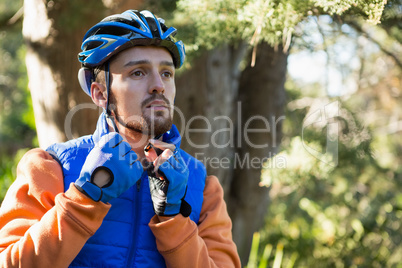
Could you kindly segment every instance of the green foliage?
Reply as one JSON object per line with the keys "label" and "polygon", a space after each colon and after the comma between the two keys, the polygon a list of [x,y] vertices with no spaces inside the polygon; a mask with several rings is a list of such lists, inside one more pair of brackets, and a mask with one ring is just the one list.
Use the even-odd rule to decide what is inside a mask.
{"label": "green foliage", "polygon": [[16,171],[18,162],[20,161],[23,156],[28,150],[29,149],[20,149],[15,153],[14,157],[11,157],[7,155],[3,154],[0,163],[0,203],[1,203],[5,196],[8,189],[15,179],[16,177]]}
{"label": "green foliage", "polygon": [[[337,68],[342,74],[343,81],[354,81],[350,90],[345,82],[337,93],[337,97],[327,97],[326,80],[312,84],[289,78],[286,84],[288,99],[286,118],[283,126],[284,138],[282,142],[283,151],[268,163],[262,174],[262,183],[271,187],[271,202],[266,219],[266,226],[260,230],[259,249],[253,258],[255,266],[267,262],[272,267],[276,253],[275,245],[283,244],[282,268],[289,264],[298,267],[402,267],[402,193],[402,143],[398,126],[402,113],[401,71],[397,61],[381,52],[385,46],[388,55],[396,54],[401,47],[377,27],[362,26],[377,40],[372,42],[345,25],[323,23],[325,18],[320,17],[313,23],[305,22],[302,39],[295,39],[293,53],[309,51],[310,55],[325,54],[325,69]],[[320,110],[334,102],[339,103],[339,113],[329,121],[307,125],[305,123],[315,111]],[[337,151],[327,150],[331,125],[336,125]],[[262,249],[267,245],[274,248],[267,261]],[[312,32],[314,27],[320,28],[319,34]],[[396,25],[389,24],[390,29]],[[281,162],[281,166],[274,165]]]}
{"label": "green foliage", "polygon": [[376,0],[372,1],[360,0],[344,0],[340,1],[340,0],[336,1],[332,0],[312,0],[313,3],[318,7],[322,8],[324,12],[328,12],[328,14],[332,15],[334,14],[341,15],[350,10],[358,10],[357,13],[361,13],[362,17],[363,15],[369,23],[376,24],[380,23],[381,16],[383,12],[385,5],[388,2],[385,0]]}
{"label": "green foliage", "polygon": [[[188,40],[185,44],[192,43],[188,50],[196,50],[200,47],[204,47],[208,49],[218,46],[223,43],[232,42],[236,43],[242,40],[247,40],[250,44],[255,45],[262,41],[272,44],[280,43],[282,39],[286,39],[292,33],[295,26],[302,18],[302,14],[305,14],[305,10],[306,6],[299,4],[294,0],[276,2],[259,0],[251,1],[238,0],[232,1],[215,1],[211,0],[205,1],[182,0],[178,2],[178,11],[176,17],[176,22],[180,23],[184,17],[191,18],[183,24],[191,25],[193,31],[195,31],[195,35],[191,36],[193,39]],[[295,10],[296,7],[303,10]]]}
{"label": "green foliage", "polygon": [[[190,28],[186,32],[194,32],[189,36],[183,36],[188,40],[184,43],[188,44],[185,48],[190,51],[193,50],[197,50],[200,46],[205,47],[210,49],[226,41],[235,40],[240,38],[241,34],[238,27],[234,27],[238,23],[236,14],[238,9],[244,4],[245,0],[237,0],[233,1],[177,1],[178,10],[183,11],[175,13],[175,21],[173,22],[185,27],[186,25]],[[222,34],[226,34],[225,39],[222,39]]]}
{"label": "green foliage", "polygon": [[27,87],[28,83],[24,62],[25,48],[21,46],[22,42],[21,33],[8,32],[4,32],[0,37],[0,49],[1,61],[0,68],[1,78],[0,88],[1,86],[0,99],[1,106],[0,109],[0,140],[2,144],[0,153],[8,152],[9,153],[22,145],[30,146],[35,135],[35,128],[32,105],[30,95]]}
{"label": "green foliage", "polygon": [[278,268],[283,267],[282,264],[286,263],[286,268],[290,268],[294,267],[294,265],[298,257],[298,253],[295,252],[291,254],[290,259],[283,261],[284,245],[280,242],[276,245],[275,254],[271,259],[271,254],[274,247],[270,244],[266,244],[263,251],[259,254],[259,248],[260,240],[261,236],[259,232],[253,234],[252,247],[250,253],[249,262],[248,260],[247,268],[264,268],[269,267]]}
{"label": "green foliage", "polygon": [[[285,138],[282,143],[283,151],[268,162],[262,174],[262,183],[271,187],[271,202],[266,219],[266,227],[260,230],[260,247],[283,244],[283,268],[289,263],[297,267],[401,267],[402,259],[402,162],[401,156],[402,143],[397,129],[393,129],[392,115],[398,120],[402,114],[400,106],[401,96],[400,84],[401,70],[395,67],[395,62],[372,50],[360,60],[365,62],[360,68],[359,87],[357,93],[335,98],[324,97],[316,91],[309,95],[307,91],[298,87],[296,82],[291,80],[286,84],[289,101],[287,108],[286,121],[283,127]],[[329,122],[305,125],[306,120],[318,109],[322,109],[332,102],[339,103],[339,114]],[[328,150],[329,124],[337,124],[337,150],[335,155]],[[252,258],[258,262],[268,262],[272,267],[277,250],[273,249],[271,256],[266,261],[262,250],[258,250],[257,257]],[[318,158],[308,148],[320,153]],[[287,165],[275,166],[275,162]]]}
{"label": "green foliage", "polygon": [[[1,2],[0,3],[0,17],[3,17],[4,15],[8,15],[8,17],[10,17],[9,15],[11,14],[15,14],[23,5],[23,0],[15,0],[13,1],[9,0],[5,0]],[[1,21],[3,21],[2,19]]]}
{"label": "green foliage", "polygon": [[[298,136],[294,137],[283,152],[276,156],[286,159],[287,167],[276,168],[269,162],[262,175],[262,182],[272,187],[271,192],[272,202],[266,219],[267,227],[261,231],[261,245],[270,245],[281,242],[286,250],[284,260],[289,261],[294,258],[293,254],[297,254],[296,267],[395,267],[402,262],[402,223],[402,168],[398,167],[385,169],[379,166],[371,151],[373,144],[372,133],[366,129],[353,129],[352,132],[366,133],[360,136],[355,134],[351,137],[344,125],[340,130],[339,157],[339,166],[332,166],[310,155],[306,150],[306,146],[315,148],[319,151],[325,151],[325,135],[317,129],[307,134],[305,140]],[[358,126],[359,122],[354,122],[346,103],[341,103],[343,108],[340,117]],[[302,128],[302,126],[293,121],[294,128]],[[315,140],[313,145],[308,139]],[[323,139],[316,139],[321,135]],[[272,163],[278,160],[272,159]]]}
{"label": "green foliage", "polygon": [[[0,31],[0,146],[0,201],[3,198],[6,190],[15,178],[16,161],[19,161],[22,152],[26,151],[20,148],[28,148],[32,147],[36,135],[35,130],[35,124],[31,99],[29,91],[27,87],[28,83],[25,65],[25,48],[23,44],[21,28],[22,24],[10,25],[4,30]],[[22,1],[11,1],[7,0],[0,3],[0,13],[5,14],[14,14],[22,5]]]}
{"label": "green foliage", "polygon": [[390,36],[394,37],[399,43],[402,43],[402,12],[401,8],[402,4],[402,0],[390,0],[385,7],[380,26],[384,28]]}
{"label": "green foliage", "polygon": [[241,40],[246,40],[250,45],[254,46],[261,42],[266,42],[273,46],[282,43],[288,46],[297,25],[303,20],[312,15],[322,15],[327,14],[340,16],[346,13],[360,15],[369,22],[375,24],[379,23],[386,1],[374,0],[367,1],[359,0],[340,1],[318,0],[303,1],[289,0],[276,1],[272,0],[254,0],[250,1],[242,0],[235,0],[231,1],[225,0],[207,0],[203,1],[193,0],[178,0],[177,5],[178,9],[175,14],[175,19],[174,24],[179,26],[180,29],[187,27],[190,30],[184,31],[190,35],[183,35],[186,42],[188,51],[195,51],[201,48],[210,49],[224,43],[237,43]]}

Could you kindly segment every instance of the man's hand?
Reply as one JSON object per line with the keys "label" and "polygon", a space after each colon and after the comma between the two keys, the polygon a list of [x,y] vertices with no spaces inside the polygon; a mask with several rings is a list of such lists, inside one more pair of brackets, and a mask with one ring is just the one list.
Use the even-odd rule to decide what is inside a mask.
{"label": "man's hand", "polygon": [[[188,169],[181,157],[179,152],[175,149],[174,145],[155,140],[150,140],[154,148],[148,152],[146,152],[146,156],[152,161],[152,165],[148,169],[148,176],[150,189],[155,213],[159,216],[174,216],[180,213],[187,217],[191,212],[191,207],[184,200],[186,192],[189,173]],[[155,147],[163,151],[158,157],[156,153]]]}
{"label": "man's hand", "polygon": [[135,152],[131,151],[130,145],[116,132],[112,132],[103,136],[94,149],[89,153],[85,162],[82,168],[80,176],[74,184],[78,189],[86,194],[95,201],[101,201],[106,203],[110,200],[119,196],[137,182],[140,178],[143,172],[142,166]]}

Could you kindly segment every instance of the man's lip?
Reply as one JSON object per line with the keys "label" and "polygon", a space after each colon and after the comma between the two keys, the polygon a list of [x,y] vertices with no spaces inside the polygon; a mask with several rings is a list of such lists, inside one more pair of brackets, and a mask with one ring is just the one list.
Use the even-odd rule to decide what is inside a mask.
{"label": "man's lip", "polygon": [[158,100],[154,100],[156,101],[153,101],[146,105],[146,108],[157,107],[163,107],[167,108],[168,106],[165,101]]}

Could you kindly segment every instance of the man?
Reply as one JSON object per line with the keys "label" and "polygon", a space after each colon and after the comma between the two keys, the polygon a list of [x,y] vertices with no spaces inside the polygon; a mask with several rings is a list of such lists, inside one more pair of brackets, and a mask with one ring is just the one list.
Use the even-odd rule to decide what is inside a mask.
{"label": "man", "polygon": [[47,150],[33,149],[26,154],[18,165],[16,180],[10,188],[0,209],[0,267],[7,267],[237,267],[241,266],[231,235],[231,222],[226,210],[222,189],[216,177],[206,176],[205,167],[198,161],[179,148],[180,137],[176,128],[172,123],[173,105],[176,92],[174,80],[175,69],[181,67],[185,56],[184,47],[181,41],[174,41],[175,29],[167,27],[150,12],[129,10],[124,13],[107,17],[89,30],[85,36],[79,58],[83,66],[79,72],[80,85],[96,104],[104,110],[99,119],[94,134],[51,146]]}

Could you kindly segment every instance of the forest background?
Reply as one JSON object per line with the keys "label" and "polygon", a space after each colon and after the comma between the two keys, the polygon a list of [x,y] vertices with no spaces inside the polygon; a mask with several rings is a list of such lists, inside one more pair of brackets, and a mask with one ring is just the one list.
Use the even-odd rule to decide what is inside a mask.
{"label": "forest background", "polygon": [[76,57],[85,31],[105,16],[128,9],[148,8],[179,29],[178,37],[186,43],[187,62],[177,76],[176,118],[176,122],[185,135],[181,146],[206,164],[209,173],[217,175],[223,185],[229,212],[233,221],[233,235],[244,266],[255,267],[402,267],[402,121],[401,88],[402,66],[402,5],[402,1],[358,0],[333,1],[319,0],[302,1],[222,0],[102,1],[54,0],[5,0],[0,3],[0,201],[16,176],[16,164],[28,149],[39,146],[43,148],[52,143],[92,133],[99,113],[79,87],[76,77],[79,65]]}

